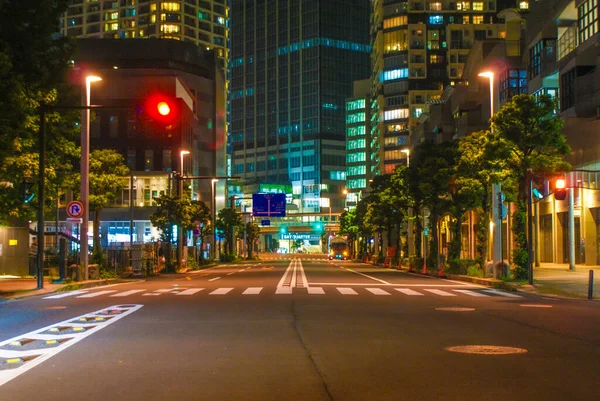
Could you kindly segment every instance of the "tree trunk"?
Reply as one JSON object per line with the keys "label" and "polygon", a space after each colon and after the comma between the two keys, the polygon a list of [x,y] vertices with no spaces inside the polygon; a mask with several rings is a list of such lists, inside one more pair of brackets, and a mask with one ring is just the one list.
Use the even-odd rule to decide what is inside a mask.
{"label": "tree trunk", "polygon": [[[93,252],[95,263],[102,259],[102,248],[100,242],[100,213],[102,209],[99,208],[94,211],[93,238]],[[84,228],[85,231],[83,237],[87,242],[87,228]]]}

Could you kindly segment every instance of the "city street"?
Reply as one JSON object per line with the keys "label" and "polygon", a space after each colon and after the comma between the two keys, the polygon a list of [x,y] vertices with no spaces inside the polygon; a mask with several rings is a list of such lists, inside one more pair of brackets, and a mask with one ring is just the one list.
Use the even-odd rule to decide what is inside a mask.
{"label": "city street", "polygon": [[600,305],[596,302],[552,299],[494,289],[351,262],[327,260],[324,255],[294,254],[261,254],[262,261],[219,266],[182,275],[166,275],[143,281],[40,296],[0,303],[0,401],[9,400],[224,400],[358,400],[500,400],[591,400],[597,397],[598,361],[600,357]]}

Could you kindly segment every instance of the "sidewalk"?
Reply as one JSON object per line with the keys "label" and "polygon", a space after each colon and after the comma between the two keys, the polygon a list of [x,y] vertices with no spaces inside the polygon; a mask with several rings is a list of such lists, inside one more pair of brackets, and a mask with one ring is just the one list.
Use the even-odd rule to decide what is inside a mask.
{"label": "sidewalk", "polygon": [[9,299],[16,299],[39,295],[43,295],[57,292],[67,287],[88,288],[99,286],[131,281],[127,279],[113,279],[93,280],[78,282],[53,284],[50,278],[44,278],[44,284],[42,289],[37,289],[37,278],[15,278],[15,276],[4,276],[0,275],[0,303]]}

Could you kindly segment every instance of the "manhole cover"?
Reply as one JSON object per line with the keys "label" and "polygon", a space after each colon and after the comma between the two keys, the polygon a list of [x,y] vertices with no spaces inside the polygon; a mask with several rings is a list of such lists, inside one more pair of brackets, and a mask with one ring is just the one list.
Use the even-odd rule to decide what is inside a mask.
{"label": "manhole cover", "polygon": [[523,307],[538,308],[552,308],[552,305],[542,304],[522,304],[519,306]]}
{"label": "manhole cover", "polygon": [[452,352],[472,354],[489,355],[501,355],[518,354],[527,353],[527,350],[522,348],[500,346],[488,345],[466,345],[462,346],[457,346],[447,347],[446,350]]}
{"label": "manhole cover", "polygon": [[442,311],[463,312],[473,311],[475,310],[474,308],[460,307],[440,307],[435,309],[435,310]]}

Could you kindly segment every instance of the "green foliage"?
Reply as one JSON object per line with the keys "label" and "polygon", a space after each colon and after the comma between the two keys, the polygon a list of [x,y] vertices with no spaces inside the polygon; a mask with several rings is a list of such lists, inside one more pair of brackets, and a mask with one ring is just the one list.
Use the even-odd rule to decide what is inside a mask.
{"label": "green foliage", "polygon": [[[74,50],[72,43],[67,38],[56,38],[53,34],[58,32],[59,18],[66,10],[68,2],[64,0],[23,0],[0,2],[0,224],[6,224],[17,219],[27,220],[33,217],[35,210],[30,204],[25,204],[20,200],[19,189],[22,182],[34,184],[32,190],[37,195],[38,159],[39,161],[37,137],[39,125],[39,104],[55,105],[60,104],[79,104],[79,97],[73,98],[66,79],[66,72]],[[45,182],[48,201],[57,197],[60,188],[74,183],[71,177],[72,166],[78,151],[73,140],[79,132],[75,124],[78,118],[77,111],[59,112],[48,112],[47,118]]]}
{"label": "green foliage", "polygon": [[234,255],[234,229],[243,229],[243,220],[240,214],[233,208],[225,208],[219,211],[215,224],[215,228],[223,233],[224,242],[224,253],[230,255]]}
{"label": "green foliage", "polygon": [[242,225],[242,228],[238,232],[238,238],[244,239],[244,232],[245,234],[246,247],[248,254],[248,258],[249,260],[253,259],[254,246],[256,242],[260,236],[260,228],[257,224],[252,221],[248,221],[245,225]]}
{"label": "green foliage", "polygon": [[484,273],[482,269],[476,264],[474,264],[467,267],[467,274],[468,276],[477,277],[484,277]]}
{"label": "green foliage", "polygon": [[481,271],[480,265],[478,260],[468,259],[453,259],[448,261],[448,265],[447,272],[451,274],[468,275],[469,269],[473,270],[475,268]]}

